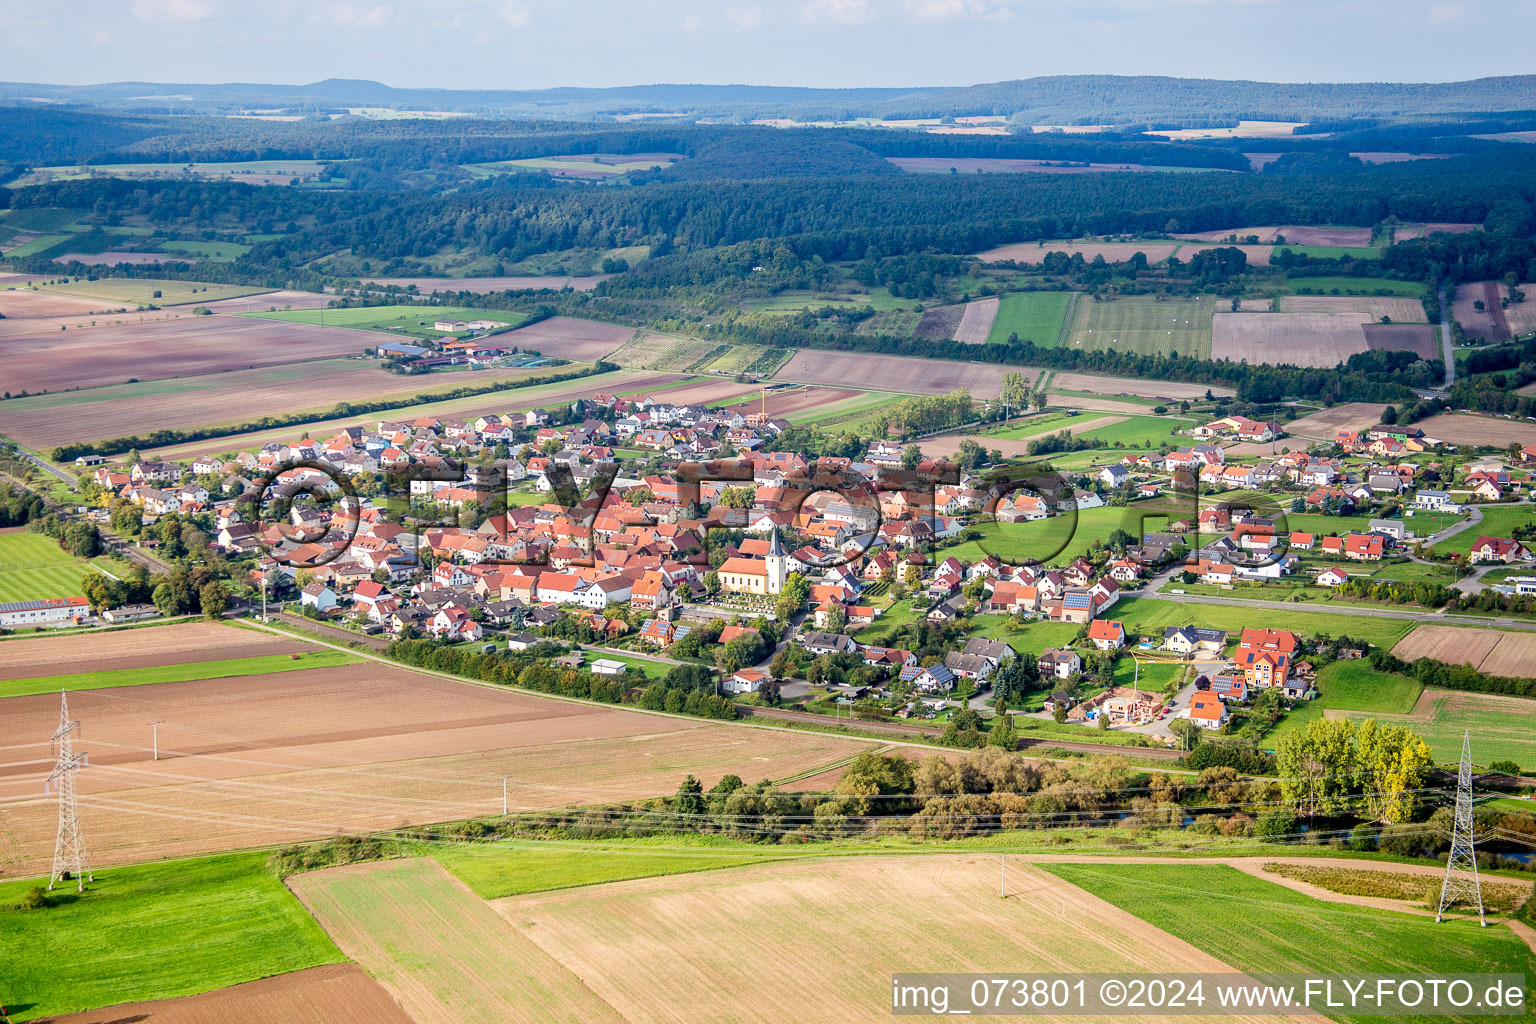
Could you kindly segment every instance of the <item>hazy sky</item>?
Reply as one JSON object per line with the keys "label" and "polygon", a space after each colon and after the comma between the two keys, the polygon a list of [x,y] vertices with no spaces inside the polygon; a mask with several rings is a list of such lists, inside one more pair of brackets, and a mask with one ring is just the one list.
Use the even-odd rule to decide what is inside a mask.
{"label": "hazy sky", "polygon": [[693,82],[835,86],[968,84],[1049,74],[1116,73],[1295,81],[1440,81],[1536,71],[1528,40],[1536,26],[1536,2],[1525,0],[728,0],[642,0],[196,0],[75,0],[69,4],[0,0],[0,76],[7,80],[76,83],[112,81],[305,83],[329,77],[366,78],[397,86],[507,88]]}

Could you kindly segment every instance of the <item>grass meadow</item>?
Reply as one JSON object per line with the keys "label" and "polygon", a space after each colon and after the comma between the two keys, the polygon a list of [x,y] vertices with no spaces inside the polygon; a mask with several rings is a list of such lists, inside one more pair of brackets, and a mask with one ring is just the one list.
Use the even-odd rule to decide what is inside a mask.
{"label": "grass meadow", "polygon": [[1363,295],[1382,294],[1415,297],[1422,296],[1424,289],[1422,282],[1370,277],[1330,276],[1288,278],[1286,284],[1291,292],[1299,294],[1352,294]]}
{"label": "grass meadow", "polygon": [[1434,545],[1433,550],[1438,554],[1452,554],[1467,555],[1479,536],[1510,538],[1514,526],[1529,525],[1536,521],[1530,506],[1496,506],[1481,509],[1482,521],[1476,526],[1465,530]]}
{"label": "grass meadow", "polygon": [[1244,628],[1258,626],[1288,630],[1305,635],[1348,636],[1380,646],[1391,647],[1416,625],[1412,620],[1367,616],[1346,617],[1336,613],[1309,611],[1294,611],[1287,608],[1257,609],[1240,606],[1177,602],[1150,597],[1121,598],[1114,607],[1112,615],[1123,621],[1128,632],[1161,636],[1166,627],[1189,625],[1225,630],[1234,634]]}
{"label": "grass meadow", "polygon": [[[22,531],[0,533],[0,603],[79,595],[81,579],[94,565],[64,552],[53,539],[41,534]],[[99,566],[112,568],[115,574],[121,575],[121,566],[113,567],[109,561],[98,559]]]}
{"label": "grass meadow", "polygon": [[341,651],[317,650],[313,651],[138,668],[131,671],[103,671],[16,679],[0,681],[0,698],[57,692],[62,690],[77,691],[195,680],[222,679],[361,664],[363,660]]}
{"label": "grass meadow", "polygon": [[[258,294],[267,289],[235,285],[211,284],[201,282],[151,279],[103,278],[96,280],[77,279],[67,283],[44,286],[37,290],[99,299],[122,304],[168,306],[206,302]],[[221,243],[175,243],[193,253],[196,246],[217,246]]]}
{"label": "grass meadow", "polygon": [[1014,334],[1041,347],[1054,347],[1059,340],[1071,302],[1071,294],[1067,292],[1013,292],[1001,296],[998,314],[987,339],[989,343],[1005,343]]}
{"label": "grass meadow", "polygon": [[1110,350],[1152,355],[1175,353],[1205,359],[1211,356],[1212,316],[1215,311],[1215,299],[1211,296],[1163,299],[1144,296],[1130,296],[1106,301],[1079,300],[1066,343],[1071,346],[1094,350]]}

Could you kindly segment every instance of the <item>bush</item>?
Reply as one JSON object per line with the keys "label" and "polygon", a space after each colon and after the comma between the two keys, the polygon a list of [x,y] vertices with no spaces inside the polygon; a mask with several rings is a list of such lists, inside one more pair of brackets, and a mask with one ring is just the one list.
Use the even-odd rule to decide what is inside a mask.
{"label": "bush", "polygon": [[29,887],[23,896],[21,905],[23,909],[32,910],[45,908],[52,905],[52,900],[45,887],[38,885]]}
{"label": "bush", "polygon": [[1294,812],[1288,808],[1272,808],[1259,816],[1254,827],[1254,835],[1265,843],[1285,843],[1292,838],[1297,820]]}

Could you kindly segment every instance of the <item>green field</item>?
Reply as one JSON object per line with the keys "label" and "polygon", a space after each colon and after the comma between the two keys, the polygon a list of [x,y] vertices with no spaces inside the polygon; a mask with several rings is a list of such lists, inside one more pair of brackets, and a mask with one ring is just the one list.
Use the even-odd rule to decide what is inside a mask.
{"label": "green field", "polygon": [[[1142,660],[1139,665],[1139,679],[1137,659],[1124,655],[1115,662],[1113,677],[1114,685],[1129,687],[1136,685],[1142,690],[1158,692],[1167,692],[1174,688],[1175,683],[1182,683],[1189,667],[1185,663]],[[1108,617],[1113,619],[1113,608]]]}
{"label": "green field", "polygon": [[36,880],[0,882],[0,1000],[18,1020],[101,1007],[117,1003],[187,995],[319,965],[342,962],[344,957],[302,905],[267,867],[265,853],[246,853],[210,858],[100,870],[83,895],[76,895],[73,884],[55,892],[56,906],[29,911],[18,908],[23,894]]}
{"label": "green field", "polygon": [[19,259],[40,253],[68,240],[74,236],[67,234],[48,234],[34,239],[22,245],[10,250],[5,254],[8,259]]}
{"label": "green field", "polygon": [[1161,299],[1144,296],[1130,296],[1110,300],[1094,301],[1086,297],[1078,301],[1066,344],[1089,350],[1110,350],[1152,355],[1173,353],[1209,360],[1211,352],[1212,316],[1216,309],[1214,296]]}
{"label": "green field", "polygon": [[[0,532],[0,603],[80,595],[79,581],[92,568],[91,564],[65,553],[51,537],[24,531]],[[122,566],[113,566],[111,562],[98,560],[101,565],[120,575]]]}
{"label": "green field", "polygon": [[[1129,449],[1150,450],[1178,442],[1177,432],[1195,424],[1194,420],[1171,417],[1141,416],[1131,416],[1121,422],[1097,428],[1075,435],[1086,440],[1101,440],[1111,447],[1120,443]],[[1084,417],[1095,416],[1091,413],[1083,413]]]}
{"label": "green field", "polygon": [[1436,554],[1458,554],[1466,557],[1477,538],[1483,536],[1509,538],[1514,526],[1527,526],[1536,521],[1531,506],[1494,506],[1481,508],[1482,519],[1480,523],[1434,545],[1433,549]]}
{"label": "green field", "polygon": [[1479,928],[1475,919],[1436,924],[1432,918],[1325,902],[1225,866],[1152,865],[1043,864],[1039,867],[1194,945],[1239,971],[1392,974],[1439,976],[1460,973],[1510,973],[1536,975],[1536,956],[1517,935],[1505,928]]}
{"label": "green field", "polygon": [[341,651],[318,650],[309,652],[260,656],[135,669],[131,672],[105,671],[15,679],[0,681],[0,698],[64,691],[75,691],[185,681],[230,678],[361,664],[361,659]]}
{"label": "green field", "polygon": [[1320,696],[1289,713],[1267,734],[1265,744],[1270,747],[1281,735],[1302,729],[1313,719],[1323,717],[1328,710],[1363,713],[1375,718],[1389,714],[1404,715],[1411,712],[1423,689],[1422,684],[1408,677],[1376,670],[1363,660],[1334,662],[1319,671],[1317,686]]}
{"label": "green field", "polygon": [[2,223],[7,227],[27,231],[55,233],[65,230],[75,223],[86,211],[66,208],[31,207],[12,209],[4,213]]}
{"label": "green field", "polygon": [[1348,636],[1380,646],[1391,647],[1416,625],[1412,620],[1360,615],[1346,616],[1334,613],[1282,609],[1258,609],[1208,603],[1178,602],[1148,597],[1121,598],[1110,614],[1124,622],[1128,632],[1150,634],[1160,637],[1167,627],[1189,625],[1226,630],[1234,634],[1244,628],[1257,627],[1284,629],[1307,635]]}
{"label": "green field", "polygon": [[1003,615],[979,615],[972,618],[973,628],[970,635],[1006,642],[1022,655],[1030,655],[1037,658],[1046,649],[1062,647],[1070,643],[1083,628],[1072,623],[1041,621],[1032,621],[1021,626],[1014,626],[1010,618]]}
{"label": "green field", "polygon": [[[102,278],[95,280],[77,279],[68,283],[43,286],[38,290],[94,298],[125,304],[169,306],[194,303],[201,303],[262,293],[267,290],[262,288],[157,279]],[[230,243],[178,243],[188,245],[217,245]]]}
{"label": "green field", "polygon": [[1291,291],[1297,293],[1326,294],[1392,295],[1414,297],[1422,296],[1425,287],[1420,282],[1371,277],[1333,276],[1291,277],[1285,282]]}
{"label": "green field", "polygon": [[347,328],[436,340],[450,340],[456,335],[435,330],[432,325],[438,319],[481,320],[499,321],[515,326],[527,318],[525,314],[507,311],[448,306],[388,305],[382,306],[335,309],[286,310],[271,312],[253,312],[240,315],[260,318]]}
{"label": "green field", "polygon": [[1069,292],[1013,292],[1001,296],[998,314],[989,334],[988,343],[1005,343],[1014,334],[1041,347],[1054,347],[1059,339],[1071,299]]}
{"label": "green field", "polygon": [[991,427],[974,435],[978,438],[1017,439],[1036,436],[1045,433],[1057,433],[1065,430],[1070,431],[1074,426],[1099,417],[1093,414],[1069,414],[1059,411],[1031,415],[1019,420],[1012,421],[1003,426]]}
{"label": "green field", "polygon": [[941,552],[943,556],[952,555],[967,563],[980,560],[990,553],[1011,564],[1023,564],[1029,559],[1056,564],[1064,564],[1087,552],[1095,542],[1104,543],[1116,529],[1124,528],[1132,509],[1107,507],[1083,510],[1075,515],[1062,515],[1032,522],[1006,523],[985,523],[972,528],[982,534],[981,539],[962,542]]}
{"label": "green field", "polygon": [[1357,259],[1375,259],[1380,257],[1382,250],[1380,246],[1354,247],[1285,244],[1275,246],[1274,253],[1278,256],[1283,250],[1289,250],[1296,254],[1318,259],[1336,259],[1348,256]]}
{"label": "green field", "polygon": [[185,253],[207,262],[228,262],[238,258],[249,251],[250,245],[230,241],[176,240],[168,240],[161,243],[160,251],[170,254]]}

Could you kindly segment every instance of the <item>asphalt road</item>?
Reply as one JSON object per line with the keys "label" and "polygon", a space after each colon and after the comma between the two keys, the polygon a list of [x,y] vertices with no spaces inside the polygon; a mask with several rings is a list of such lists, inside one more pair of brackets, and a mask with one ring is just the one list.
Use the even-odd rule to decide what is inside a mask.
{"label": "asphalt road", "polygon": [[1440,333],[1445,371],[1444,388],[1449,389],[1455,381],[1455,362],[1450,319],[1451,315],[1448,285],[1442,283],[1439,293],[1439,299],[1441,312]]}

